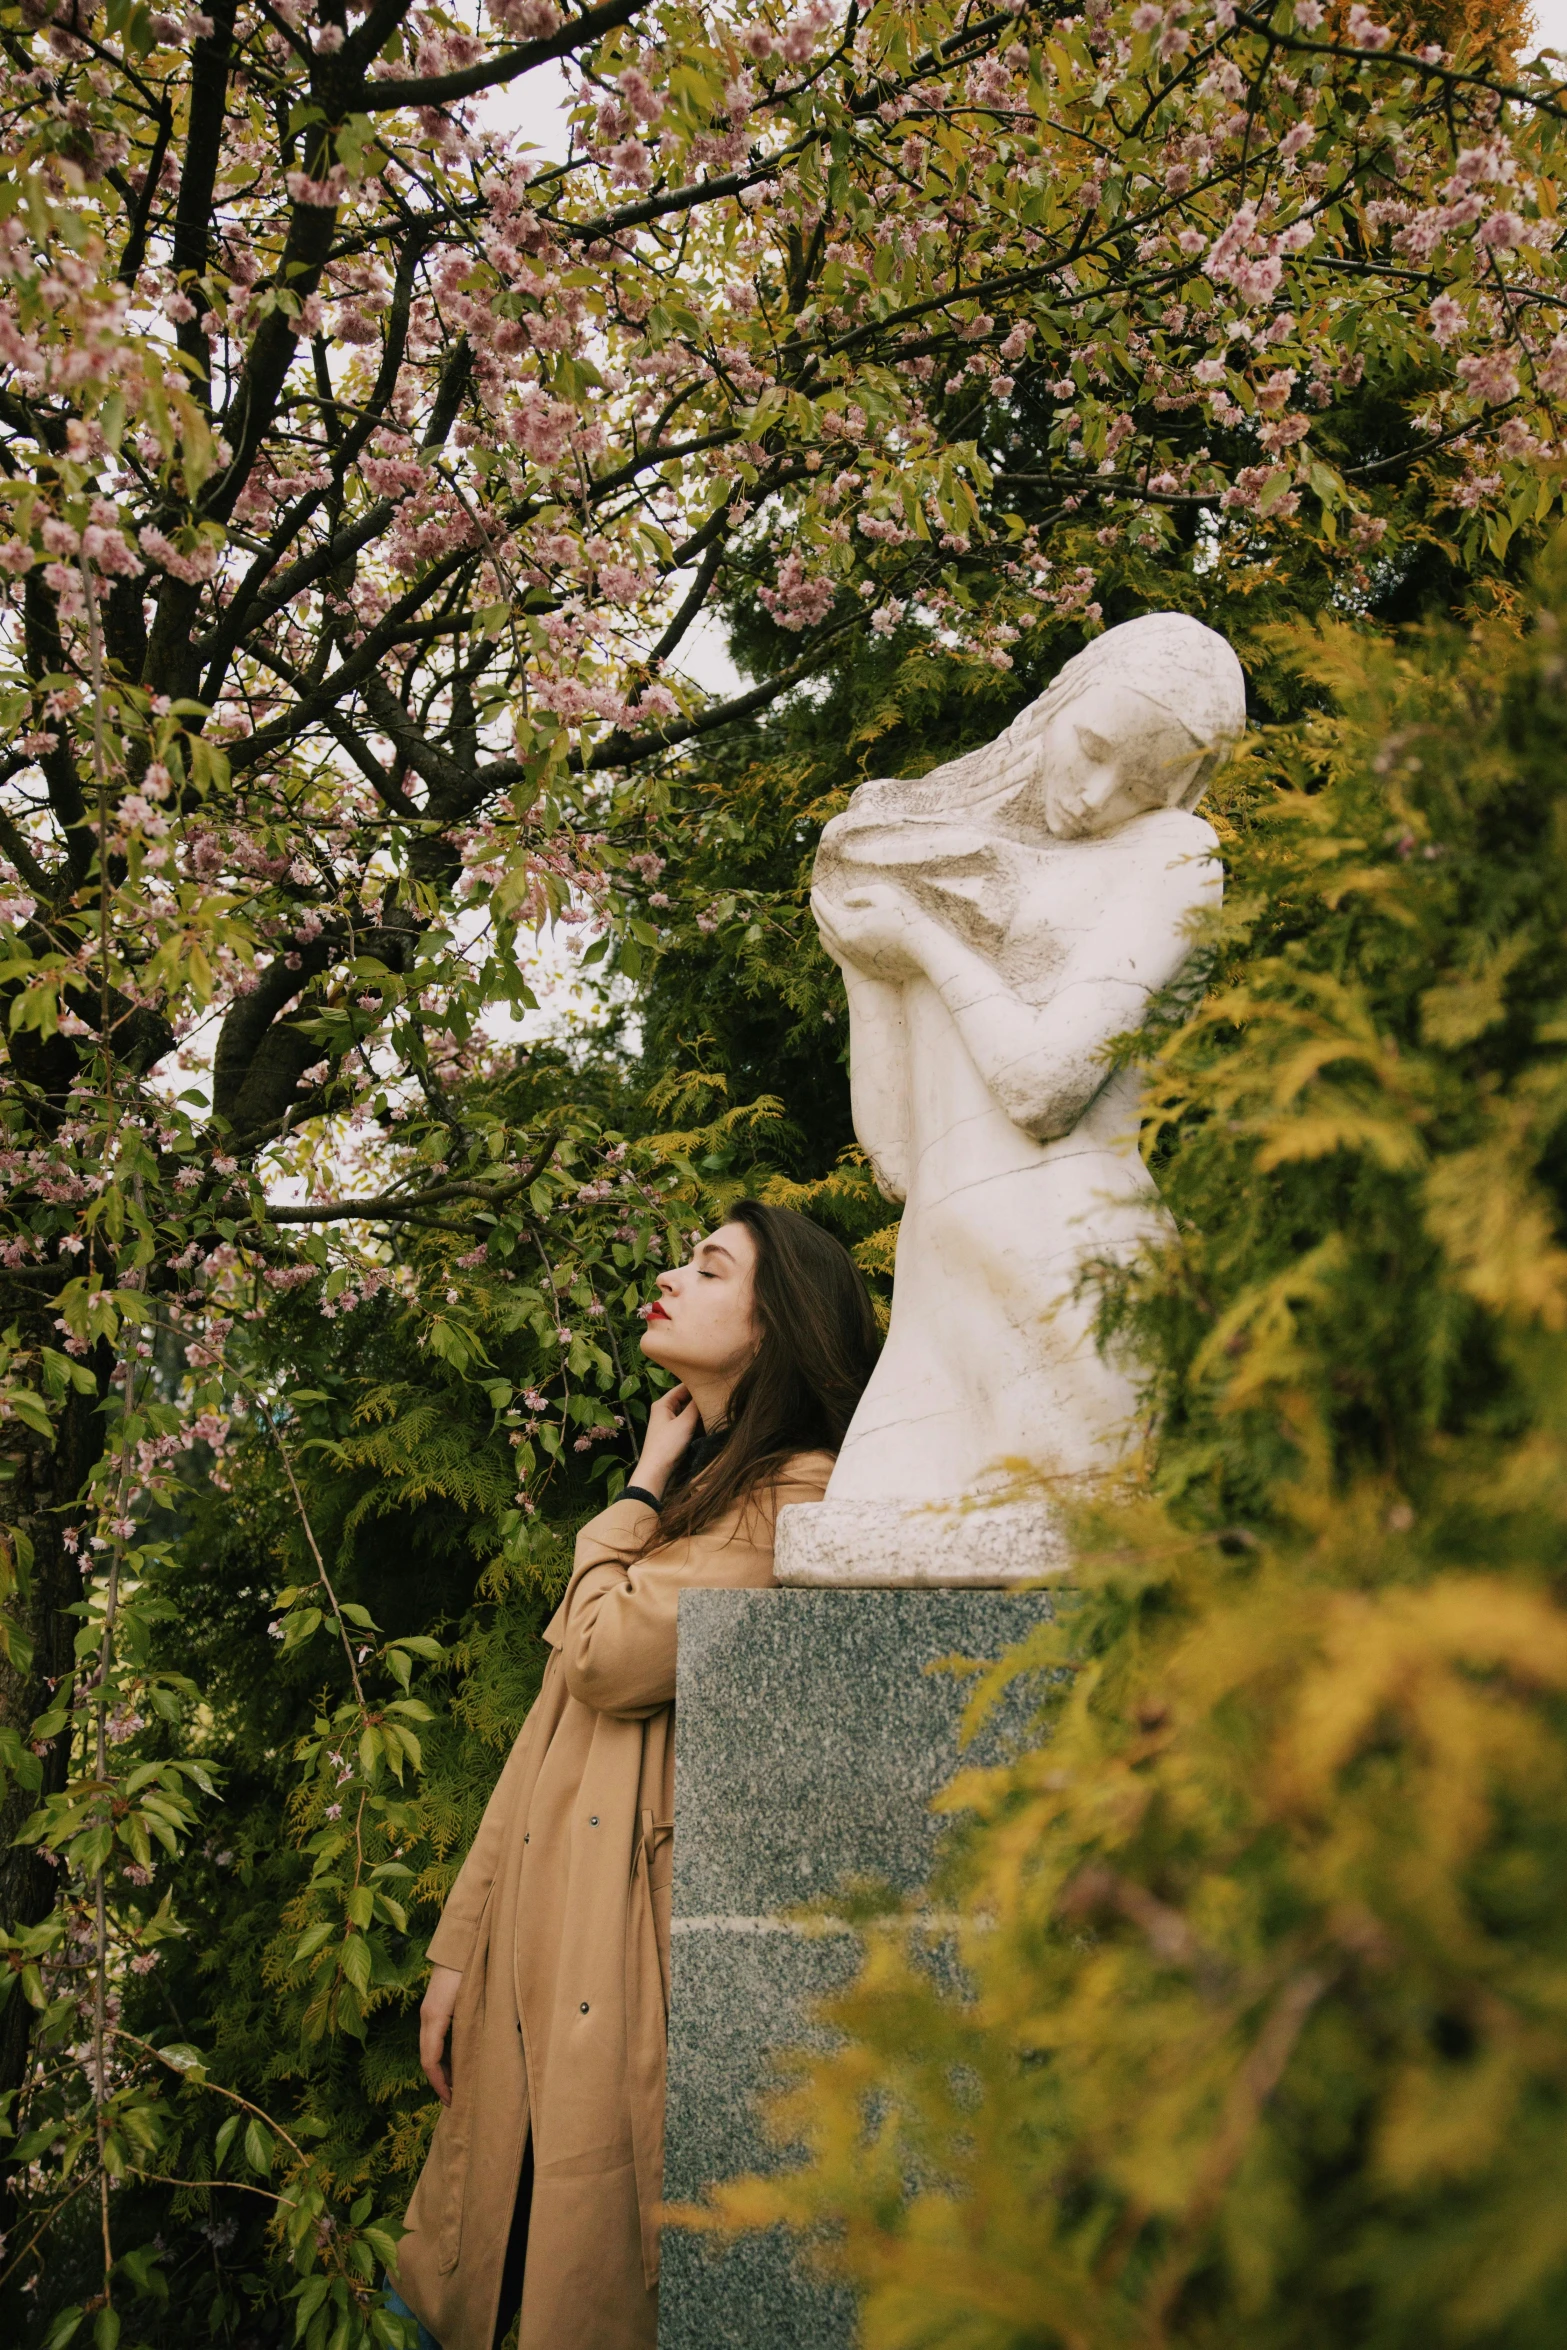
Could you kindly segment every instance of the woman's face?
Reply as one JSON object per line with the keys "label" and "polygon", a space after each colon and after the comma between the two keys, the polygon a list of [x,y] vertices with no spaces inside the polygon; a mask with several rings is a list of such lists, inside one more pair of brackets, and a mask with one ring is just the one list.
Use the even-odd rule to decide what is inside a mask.
{"label": "woman's face", "polygon": [[1040,735],[1038,773],[1019,803],[1037,811],[1055,837],[1081,838],[1104,834],[1143,812],[1180,803],[1195,784],[1203,753],[1183,726],[1131,688],[1106,684],[1086,689],[1050,717]]}
{"label": "woman's face", "polygon": [[727,1380],[731,1386],[751,1363],[760,1335],[754,1316],[755,1243],[746,1225],[731,1221],[696,1245],[688,1262],[658,1275],[658,1298],[647,1318],[640,1344],[645,1356],[694,1387],[711,1387]]}

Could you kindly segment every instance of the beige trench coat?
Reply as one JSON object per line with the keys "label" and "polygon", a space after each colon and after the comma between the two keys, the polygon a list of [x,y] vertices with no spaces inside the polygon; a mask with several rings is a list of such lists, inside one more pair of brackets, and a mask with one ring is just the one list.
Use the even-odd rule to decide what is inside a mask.
{"label": "beige trench coat", "polygon": [[441,2114],[398,2251],[397,2286],[444,2350],[491,2350],[514,2198],[531,2126],[534,2177],[519,2350],[653,2350],[656,2327],[672,1861],[677,1601],[683,1587],[771,1584],[776,1508],[821,1499],[833,1463],[827,1454],[800,1454],[778,1486],[699,1535],[625,1564],[656,1522],[646,1504],[620,1500],[580,1532],[568,1593],[544,1633],[552,1651],[538,1698],[506,1764],[428,1950],[434,1962],[463,1971],[450,2042],[454,2101]]}

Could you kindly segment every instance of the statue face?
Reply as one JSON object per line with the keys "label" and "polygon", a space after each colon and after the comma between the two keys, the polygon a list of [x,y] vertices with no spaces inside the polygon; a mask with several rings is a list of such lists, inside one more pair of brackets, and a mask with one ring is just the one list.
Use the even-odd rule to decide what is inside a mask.
{"label": "statue face", "polygon": [[1039,734],[1036,774],[1014,806],[1015,815],[1033,814],[1057,838],[1083,838],[1104,834],[1147,810],[1180,804],[1195,785],[1204,754],[1179,721],[1129,687],[1109,683],[1088,687],[1051,715]]}

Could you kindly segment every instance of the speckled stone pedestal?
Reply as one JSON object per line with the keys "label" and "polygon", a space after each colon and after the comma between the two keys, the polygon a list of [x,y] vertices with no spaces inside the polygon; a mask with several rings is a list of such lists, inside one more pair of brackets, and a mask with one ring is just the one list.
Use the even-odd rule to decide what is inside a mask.
{"label": "speckled stone pedestal", "polygon": [[[946,1656],[994,1657],[1052,1611],[1049,1595],[988,1590],[691,1590],[681,1594],[676,1757],[676,1812],[665,2200],[698,2201],[712,2180],[798,2159],[764,2137],[757,2107],[771,2049],[809,2036],[808,2005],[852,1974],[860,1945],[851,1932],[807,1939],[783,1913],[865,1876],[911,1891],[927,1880],[943,1823],[929,1813],[929,1800],[966,1762],[992,1760],[1021,1731],[1031,1707],[1025,1691],[962,1757],[956,1742],[966,1683],[925,1669]],[[670,2228],[664,2237],[659,2350],[849,2350],[855,2334],[852,2297],[797,2265],[786,2237],[762,2234],[715,2253],[704,2240]]]}

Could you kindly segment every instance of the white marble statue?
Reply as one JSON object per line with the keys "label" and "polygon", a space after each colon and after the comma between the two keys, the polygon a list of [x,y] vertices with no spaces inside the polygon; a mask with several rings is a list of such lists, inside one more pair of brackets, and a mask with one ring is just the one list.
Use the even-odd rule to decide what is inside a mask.
{"label": "white marble statue", "polygon": [[886,1195],[904,1201],[887,1346],[848,1434],[824,1503],[783,1513],[777,1557],[780,1581],[823,1583],[996,1583],[1028,1578],[1061,1557],[1049,1503],[1017,1499],[1021,1481],[1076,1480],[1115,1466],[1138,1436],[1134,1371],[1096,1347],[1084,1266],[1135,1251],[1165,1218],[1137,1148],[1138,1076],[1108,1070],[1107,1048],[1138,1024],[1150,996],[1174,979],[1190,950],[1194,915],[1217,904],[1223,886],[1213,829],[1194,812],[1212,772],[1245,726],[1243,674],[1228,643],[1193,619],[1154,613],[1111,630],[1078,655],[995,742],[912,781],[867,781],[824,833],[814,871],[813,913],[848,987],[854,1127]]}

